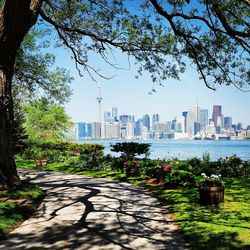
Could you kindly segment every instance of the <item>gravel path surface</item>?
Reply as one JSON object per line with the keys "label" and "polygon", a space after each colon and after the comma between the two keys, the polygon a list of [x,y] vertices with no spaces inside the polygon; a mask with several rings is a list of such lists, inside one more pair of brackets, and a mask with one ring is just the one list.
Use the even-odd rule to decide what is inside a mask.
{"label": "gravel path surface", "polygon": [[24,178],[28,178],[34,183],[38,183],[47,193],[46,197],[34,215],[11,233],[6,241],[0,241],[0,249],[54,249],[75,249],[98,250],[139,249],[147,250],[184,249],[184,243],[177,231],[176,226],[172,220],[168,210],[161,207],[157,199],[151,196],[146,192],[136,188],[129,184],[104,179],[87,177],[76,175],[68,175],[60,173],[44,172],[40,172],[25,170],[20,170],[20,175]]}

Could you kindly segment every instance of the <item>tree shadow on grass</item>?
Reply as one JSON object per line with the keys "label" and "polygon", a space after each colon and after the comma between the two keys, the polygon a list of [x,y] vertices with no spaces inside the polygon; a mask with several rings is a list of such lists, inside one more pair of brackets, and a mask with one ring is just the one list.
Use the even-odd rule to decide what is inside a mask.
{"label": "tree shadow on grass", "polygon": [[250,249],[250,245],[244,245],[241,241],[237,239],[238,235],[236,232],[231,232],[227,231],[221,232],[211,232],[211,230],[207,230],[206,227],[198,226],[188,229],[188,224],[185,230],[185,239],[190,242],[190,249],[197,250],[203,249],[204,250],[218,249],[223,250],[221,249],[230,250],[240,250],[238,249],[245,250]]}

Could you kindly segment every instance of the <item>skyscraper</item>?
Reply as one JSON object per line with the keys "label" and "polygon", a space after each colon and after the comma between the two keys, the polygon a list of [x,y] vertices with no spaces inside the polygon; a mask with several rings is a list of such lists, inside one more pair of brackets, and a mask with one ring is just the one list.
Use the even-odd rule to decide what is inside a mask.
{"label": "skyscraper", "polygon": [[118,121],[118,108],[116,107],[112,107],[112,117],[113,121]]}
{"label": "skyscraper", "polygon": [[143,126],[147,127],[148,131],[150,131],[150,116],[147,114],[146,113],[143,117]]}
{"label": "skyscraper", "polygon": [[92,138],[96,139],[100,139],[101,137],[101,124],[103,123],[99,122],[93,122],[92,125]]}
{"label": "skyscraper", "polygon": [[193,136],[194,134],[194,121],[195,123],[193,111],[190,109],[187,114],[187,130],[188,136]]}
{"label": "skyscraper", "polygon": [[155,127],[156,123],[160,122],[159,114],[153,114],[152,119],[152,129],[155,130]]}
{"label": "skyscraper", "polygon": [[198,122],[194,122],[194,135],[196,135],[200,132],[201,128],[200,123]]}
{"label": "skyscraper", "polygon": [[222,113],[222,109],[221,105],[213,105],[213,108],[212,119],[214,122],[215,127],[219,126],[218,125],[218,120],[219,120],[218,118],[219,116],[221,120]]}
{"label": "skyscraper", "polygon": [[200,112],[200,130],[205,131],[209,121],[208,120],[208,110],[206,109],[201,109]]}
{"label": "skyscraper", "polygon": [[185,132],[186,134],[187,130],[187,113],[189,112],[185,111],[181,113],[183,114],[182,115],[184,118],[184,125],[183,132]]}
{"label": "skyscraper", "polygon": [[109,111],[105,111],[104,114],[104,122],[110,122],[111,120],[111,115]]}
{"label": "skyscraper", "polygon": [[232,127],[232,117],[224,117],[224,127],[227,131],[228,130]]}
{"label": "skyscraper", "polygon": [[192,109],[194,122],[200,122],[200,107],[198,106],[193,106]]}
{"label": "skyscraper", "polygon": [[129,122],[127,123],[126,124],[126,138],[129,139],[133,139],[134,137],[134,133],[135,123],[133,122]]}
{"label": "skyscraper", "polygon": [[135,123],[134,133],[135,137],[140,137],[142,134],[142,128],[143,124],[142,120],[137,120]]}

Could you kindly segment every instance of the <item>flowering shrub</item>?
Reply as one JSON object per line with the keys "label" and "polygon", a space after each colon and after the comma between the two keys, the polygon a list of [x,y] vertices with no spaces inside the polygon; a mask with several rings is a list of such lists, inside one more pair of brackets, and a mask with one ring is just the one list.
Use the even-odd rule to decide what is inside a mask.
{"label": "flowering shrub", "polygon": [[130,161],[126,161],[123,163],[125,170],[127,178],[128,177],[133,176],[131,175],[135,176],[139,175],[139,170],[138,166],[139,162],[138,160],[128,160]]}
{"label": "flowering shrub", "polygon": [[163,169],[166,173],[170,173],[172,169],[172,167],[169,163],[165,162],[161,164],[161,169]]}
{"label": "flowering shrub", "polygon": [[241,160],[240,158],[235,155],[230,156],[232,157],[227,157],[218,159],[217,163],[220,170],[221,175],[224,177],[249,177],[250,175],[250,162]]}
{"label": "flowering shrub", "polygon": [[124,167],[127,167],[125,168],[130,167],[136,167],[138,165],[139,161],[137,160],[132,160],[130,161],[126,161],[123,163]]}
{"label": "flowering shrub", "polygon": [[168,187],[174,188],[183,187],[194,187],[195,185],[195,176],[190,172],[182,170],[176,170],[172,172],[171,173],[166,175],[165,180],[165,185]]}

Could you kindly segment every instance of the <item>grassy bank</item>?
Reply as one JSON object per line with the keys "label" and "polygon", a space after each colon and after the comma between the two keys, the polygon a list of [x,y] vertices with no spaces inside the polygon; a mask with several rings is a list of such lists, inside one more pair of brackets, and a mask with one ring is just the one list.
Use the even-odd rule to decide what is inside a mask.
{"label": "grassy bank", "polygon": [[4,239],[7,234],[13,229],[20,224],[23,220],[28,218],[34,212],[37,205],[44,196],[45,194],[41,189],[41,188],[36,185],[24,182],[18,189],[12,190],[0,190],[0,239]]}
{"label": "grassy bank", "polygon": [[[250,249],[250,196],[249,192],[250,188],[250,179],[244,178],[228,178],[223,180],[226,186],[225,193],[225,202],[219,206],[201,206],[198,202],[198,188],[184,189],[178,189],[158,190],[149,186],[145,187],[152,190],[156,194],[164,200],[165,204],[169,206],[184,237],[190,245],[190,249],[238,249]],[[141,181],[142,177],[126,179],[125,174],[116,171],[85,169],[78,167],[70,166],[64,163],[54,163],[46,166],[43,170],[86,175],[96,177],[101,177],[126,181],[139,185],[146,185]],[[31,161],[28,162],[19,160],[16,165],[23,168],[35,168],[35,164]]]}

